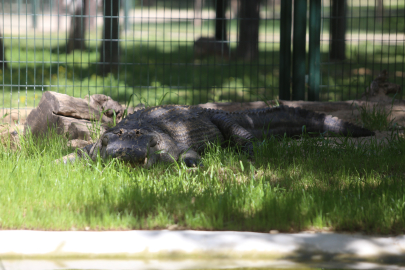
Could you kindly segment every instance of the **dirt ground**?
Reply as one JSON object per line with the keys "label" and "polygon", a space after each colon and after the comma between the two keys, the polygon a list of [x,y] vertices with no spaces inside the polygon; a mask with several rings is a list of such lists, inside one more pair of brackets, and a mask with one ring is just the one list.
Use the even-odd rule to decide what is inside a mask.
{"label": "dirt ground", "polygon": [[25,122],[26,122],[26,119],[29,114],[33,109],[33,108],[16,109],[12,109],[11,111],[8,109],[1,109],[0,107],[0,134],[7,132],[17,131],[18,132],[23,131]]}

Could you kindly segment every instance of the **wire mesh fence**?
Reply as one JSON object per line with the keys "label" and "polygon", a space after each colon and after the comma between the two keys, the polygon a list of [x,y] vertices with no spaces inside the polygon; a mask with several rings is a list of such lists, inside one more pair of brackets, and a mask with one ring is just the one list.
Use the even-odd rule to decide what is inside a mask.
{"label": "wire mesh fence", "polygon": [[[2,17],[0,21],[0,74],[1,92],[0,103],[4,114],[8,109],[33,107],[37,105],[44,91],[55,91],[82,98],[97,93],[105,94],[123,103],[156,105],[160,103],[193,104],[209,102],[243,102],[278,98],[279,82],[280,0],[216,0],[212,1],[196,0],[57,0],[0,0]],[[321,34],[321,80],[320,99],[324,101],[334,101],[358,98],[378,73],[384,69],[389,71],[390,81],[403,85],[405,74],[405,0],[323,0],[322,5]]]}
{"label": "wire mesh fence", "polygon": [[[334,7],[323,5],[322,12],[321,51],[321,99],[329,101],[354,99],[359,98],[370,83],[383,69],[387,70],[390,76],[389,80],[400,85],[404,85],[404,57],[405,5],[404,1],[378,0],[347,1],[347,7],[343,7],[344,1],[332,1],[338,4]],[[343,38],[338,39],[343,28]],[[333,34],[337,37],[333,42]],[[339,17],[340,13],[346,16]],[[335,50],[332,49],[334,42]],[[330,9],[336,8],[334,12]]]}

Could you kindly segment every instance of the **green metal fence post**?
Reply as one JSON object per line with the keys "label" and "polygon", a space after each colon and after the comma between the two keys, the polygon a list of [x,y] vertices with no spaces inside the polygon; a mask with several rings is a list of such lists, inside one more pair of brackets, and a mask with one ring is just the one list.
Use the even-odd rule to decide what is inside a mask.
{"label": "green metal fence post", "polygon": [[293,47],[293,77],[292,96],[292,100],[305,100],[305,89],[306,53],[305,47],[306,43],[306,26],[307,0],[294,0],[294,14]]}
{"label": "green metal fence post", "polygon": [[37,13],[36,15],[37,7],[36,9],[37,0],[31,0],[31,4],[32,16],[32,23],[34,30],[37,26]]}
{"label": "green metal fence post", "polygon": [[284,100],[290,100],[291,98],[290,94],[291,76],[291,37],[292,15],[292,0],[282,0],[281,3],[280,26],[280,53],[279,92],[279,99]]}
{"label": "green metal fence post", "polygon": [[310,0],[310,15],[309,22],[310,20],[309,31],[309,78],[308,101],[319,101],[320,83],[320,37],[321,15],[321,0]]}
{"label": "green metal fence post", "polygon": [[18,0],[17,2],[18,8],[18,14],[22,13],[21,12],[21,8],[22,0]]}
{"label": "green metal fence post", "polygon": [[124,26],[125,30],[128,30],[129,28],[129,11],[132,10],[132,0],[123,0],[125,1],[124,16]]}

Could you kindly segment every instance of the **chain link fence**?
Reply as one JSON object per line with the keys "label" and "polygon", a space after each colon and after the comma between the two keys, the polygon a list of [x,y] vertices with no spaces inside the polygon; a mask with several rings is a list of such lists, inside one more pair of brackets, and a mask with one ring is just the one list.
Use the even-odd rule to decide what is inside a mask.
{"label": "chain link fence", "polygon": [[[108,95],[122,103],[155,105],[163,103],[192,104],[211,102],[243,102],[278,98],[279,78],[280,0],[216,0],[212,1],[196,0],[119,0],[115,1],[87,0],[0,0],[2,16],[0,20],[0,81],[1,85],[0,102],[3,114],[12,108],[31,108],[37,106],[43,91],[54,91],[78,97],[100,93]],[[405,74],[404,56],[405,52],[405,0],[323,0],[322,5],[321,34],[321,90],[320,99],[324,101],[335,101],[359,98],[371,81],[383,69],[388,70],[392,82],[403,85]]]}

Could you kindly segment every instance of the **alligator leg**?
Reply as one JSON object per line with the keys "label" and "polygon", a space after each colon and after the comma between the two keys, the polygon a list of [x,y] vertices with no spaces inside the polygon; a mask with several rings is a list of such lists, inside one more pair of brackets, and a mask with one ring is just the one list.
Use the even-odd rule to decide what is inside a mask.
{"label": "alligator leg", "polygon": [[186,146],[186,145],[181,143],[177,143],[177,147],[179,148],[180,152],[180,154],[179,159],[184,161],[187,167],[193,167],[202,166],[202,164],[200,161],[201,158],[200,158],[199,154],[190,147]]}
{"label": "alligator leg", "polygon": [[[100,154],[100,155],[103,159],[106,158],[105,147],[103,148],[101,146],[101,140],[99,140],[95,143],[90,145],[92,146],[85,146],[88,147],[86,153],[87,151],[88,156],[94,161],[97,159],[97,155]],[[105,151],[102,153],[98,153],[103,149]]]}
{"label": "alligator leg", "polygon": [[241,126],[234,120],[226,114],[216,114],[212,115],[211,119],[212,123],[216,125],[223,135],[225,139],[227,139],[239,146],[246,152],[251,156],[253,156],[253,145],[252,141],[256,137],[247,130]]}
{"label": "alligator leg", "polygon": [[90,144],[80,149],[77,149],[77,151],[69,154],[58,159],[53,162],[57,162],[56,163],[62,162],[65,164],[74,162],[78,159],[82,158],[86,158],[89,154],[91,149],[93,148],[94,144]]}

